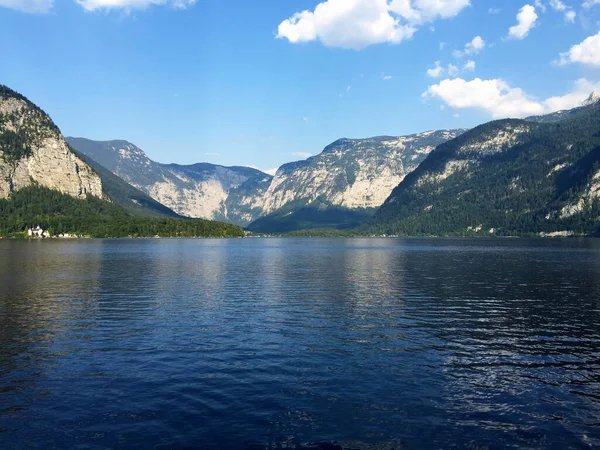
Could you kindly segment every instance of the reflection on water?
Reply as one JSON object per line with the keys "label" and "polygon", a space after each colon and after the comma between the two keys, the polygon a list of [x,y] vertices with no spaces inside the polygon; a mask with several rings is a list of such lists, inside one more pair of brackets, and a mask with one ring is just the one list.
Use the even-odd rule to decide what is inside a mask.
{"label": "reflection on water", "polygon": [[0,440],[2,447],[169,448],[515,448],[591,448],[600,446],[600,247],[597,241],[456,240],[440,239],[250,239],[242,240],[112,240],[23,242],[0,241]]}

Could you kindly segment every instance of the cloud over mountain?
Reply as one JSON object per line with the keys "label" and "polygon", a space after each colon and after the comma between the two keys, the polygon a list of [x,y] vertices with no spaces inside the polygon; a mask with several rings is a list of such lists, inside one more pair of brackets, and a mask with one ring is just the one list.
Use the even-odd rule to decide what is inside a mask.
{"label": "cloud over mountain", "polygon": [[470,5],[470,0],[391,0],[327,0],[318,4],[313,11],[306,10],[297,13],[279,24],[277,37],[293,43],[298,43],[318,40],[327,47],[338,47],[358,50],[374,44],[387,43],[397,44],[412,37],[422,24],[456,16],[461,10]]}

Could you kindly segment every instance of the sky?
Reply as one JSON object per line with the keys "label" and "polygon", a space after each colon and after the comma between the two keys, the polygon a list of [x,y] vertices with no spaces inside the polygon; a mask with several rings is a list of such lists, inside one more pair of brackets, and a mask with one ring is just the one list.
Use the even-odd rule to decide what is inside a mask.
{"label": "sky", "polygon": [[23,94],[50,114],[65,136],[84,137],[97,140],[124,139],[134,143],[158,162],[188,164],[199,162],[251,166],[270,171],[285,163],[315,155],[335,139],[408,134],[437,129],[472,127],[492,119],[529,116],[577,106],[595,89],[600,90],[600,0],[260,0],[0,0],[0,82]]}

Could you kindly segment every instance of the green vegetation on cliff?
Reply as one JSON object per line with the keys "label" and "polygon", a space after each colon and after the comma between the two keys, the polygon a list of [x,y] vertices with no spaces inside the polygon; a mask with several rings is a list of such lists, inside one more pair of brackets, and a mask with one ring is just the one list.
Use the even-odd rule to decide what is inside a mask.
{"label": "green vegetation on cliff", "polygon": [[12,193],[9,199],[0,200],[0,237],[25,237],[29,228],[39,226],[53,235],[67,234],[98,238],[125,237],[241,237],[246,233],[240,228],[232,225],[204,220],[136,217],[130,214],[118,205],[89,196],[86,200],[77,199],[53,190],[37,186],[30,186]]}

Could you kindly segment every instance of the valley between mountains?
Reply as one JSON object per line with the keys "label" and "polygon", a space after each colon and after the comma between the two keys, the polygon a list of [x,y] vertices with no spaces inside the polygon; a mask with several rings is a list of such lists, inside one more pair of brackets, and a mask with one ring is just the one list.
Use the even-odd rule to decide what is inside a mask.
{"label": "valley between mountains", "polygon": [[[273,176],[249,167],[227,167],[205,163],[189,165],[163,164],[151,160],[142,149],[125,140],[99,141],[63,136],[45,112],[22,95],[0,85],[0,232],[6,235],[23,233],[33,220],[48,224],[57,217],[89,214],[107,219],[104,228],[93,233],[111,235],[110,218],[120,217],[120,235],[155,235],[157,219],[186,224],[168,229],[171,236],[203,234],[190,228],[190,219],[231,224],[216,233],[224,236],[241,226],[255,233],[286,233],[304,230],[350,230],[354,233],[398,235],[597,235],[600,228],[600,95],[594,92],[580,108],[522,120],[508,119],[490,122],[469,130],[452,129],[423,132],[405,136],[385,136],[362,139],[340,139],[325,147],[318,155],[281,166]],[[27,197],[42,205],[46,194],[68,209],[68,214],[56,206],[25,215]],[[64,219],[60,223],[61,232],[75,232],[69,228]],[[144,218],[147,228],[129,224]],[[43,190],[66,196],[60,198]]]}

